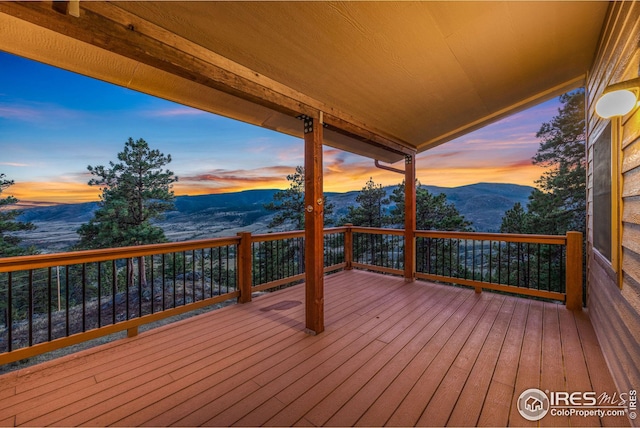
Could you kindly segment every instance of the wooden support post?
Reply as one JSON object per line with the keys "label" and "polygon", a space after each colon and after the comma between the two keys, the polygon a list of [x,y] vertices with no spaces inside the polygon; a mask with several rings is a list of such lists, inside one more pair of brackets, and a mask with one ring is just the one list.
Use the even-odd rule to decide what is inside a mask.
{"label": "wooden support post", "polygon": [[583,305],[583,253],[582,246],[583,242],[582,233],[578,232],[567,232],[566,237],[566,307],[570,310],[581,310]]}
{"label": "wooden support post", "polygon": [[323,178],[323,162],[322,158],[323,128],[322,121],[304,116],[305,169],[305,299],[305,316],[307,333],[318,334],[324,331],[324,241],[323,224],[324,213]]}
{"label": "wooden support post", "polygon": [[404,241],[405,241],[404,262],[404,275],[405,281],[410,282],[415,281],[415,265],[416,261],[415,240],[416,218],[416,180],[415,155],[407,155],[405,159],[405,222],[404,226],[405,230]]}
{"label": "wooden support post", "polygon": [[127,337],[130,338],[135,337],[137,336],[139,331],[138,326],[135,326],[128,329],[127,330]]}
{"label": "wooden support post", "polygon": [[238,263],[237,267],[238,273],[238,281],[240,294],[238,298],[238,303],[247,303],[251,301],[252,275],[252,249],[251,247],[252,241],[250,232],[242,232],[237,234],[240,238],[240,242],[238,248]]}
{"label": "wooden support post", "polygon": [[353,235],[352,228],[353,224],[349,223],[345,224],[346,229],[344,237],[344,252],[345,270],[351,270],[353,269],[352,265],[353,261]]}

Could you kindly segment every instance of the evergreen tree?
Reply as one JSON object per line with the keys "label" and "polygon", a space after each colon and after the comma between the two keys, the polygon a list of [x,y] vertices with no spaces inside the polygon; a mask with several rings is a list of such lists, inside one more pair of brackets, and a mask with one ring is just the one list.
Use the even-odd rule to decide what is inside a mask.
{"label": "evergreen tree", "polygon": [[[499,276],[502,282],[513,285],[528,287],[529,283],[530,263],[527,262],[531,259],[527,244],[513,242],[493,243],[493,264],[500,272]],[[513,207],[505,212],[500,228],[500,233],[515,234],[531,233],[531,216],[527,213],[518,201]],[[497,277],[497,271],[492,276]]]}
{"label": "evergreen tree", "polygon": [[[371,177],[361,190],[356,198],[357,206],[349,206],[347,215],[343,218],[342,223],[350,223],[356,226],[381,228],[389,224],[389,217],[386,213],[386,207],[391,202],[386,196],[386,190],[380,185],[376,185]],[[388,259],[387,255],[393,245],[392,237],[381,235],[355,233],[353,239],[353,252],[354,260],[380,266],[393,267],[387,265]]]}
{"label": "evergreen tree", "polygon": [[[13,234],[13,232],[32,230],[36,228],[32,223],[19,221],[15,219],[21,214],[21,210],[11,209],[10,206],[16,204],[18,201],[14,196],[9,196],[2,198],[0,196],[0,257],[11,257],[37,253],[36,247],[20,247],[21,239]],[[25,314],[28,307],[27,302],[29,301],[26,282],[26,278],[14,278],[12,314],[16,320],[19,315]],[[0,326],[7,324],[8,316],[8,289],[6,285],[7,281],[4,277],[8,274],[0,274]],[[7,180],[5,174],[0,174],[0,194],[9,187],[14,184],[14,180]]]}
{"label": "evergreen tree", "polygon": [[125,144],[124,150],[117,155],[118,163],[110,162],[108,167],[102,166],[88,166],[88,170],[94,177],[89,182],[89,186],[101,186],[101,195],[98,209],[89,223],[82,225],[78,231],[80,237],[79,248],[107,248],[165,242],[166,238],[162,229],[151,224],[152,220],[161,218],[163,213],[173,207],[174,196],[171,185],[177,180],[172,171],[162,168],[171,162],[171,155],[166,156],[157,150],[152,150],[143,138],[136,141],[130,138]]}
{"label": "evergreen tree", "polygon": [[[38,251],[33,247],[25,248],[20,246],[21,239],[11,233],[13,232],[31,230],[35,229],[33,223],[17,221],[16,218],[21,214],[21,210],[9,209],[10,206],[15,204],[19,201],[13,196],[8,196],[0,199],[0,257],[8,257],[29,254],[34,254]],[[0,194],[9,187],[14,184],[14,180],[7,180],[5,174],[0,174]]]}
{"label": "evergreen tree", "polygon": [[[425,188],[416,179],[416,230],[466,231],[471,231],[471,222],[467,221],[459,212],[453,203],[448,203],[445,194],[434,195]],[[416,242],[416,252],[417,268],[420,272],[464,277],[464,269],[460,264],[461,256],[457,255],[460,245],[454,245],[451,240],[438,238],[418,238]],[[405,182],[403,181],[393,192],[390,198],[396,205],[391,211],[391,223],[404,226],[405,208]],[[456,253],[456,257],[450,257],[447,255]]]}
{"label": "evergreen tree", "polygon": [[516,202],[512,208],[506,211],[502,219],[502,223],[500,227],[500,233],[509,233],[518,234],[529,233],[530,229],[530,217],[519,202]]}
{"label": "evergreen tree", "polygon": [[[466,231],[471,231],[471,222],[467,221],[459,212],[453,203],[448,203],[445,194],[434,195],[416,181],[416,230]],[[397,205],[391,210],[391,223],[404,226],[405,206],[405,182],[403,181],[393,192],[389,199]]]}
{"label": "evergreen tree", "polygon": [[389,224],[389,217],[385,212],[385,207],[391,202],[386,196],[386,192],[382,185],[376,185],[371,177],[361,190],[356,198],[359,205],[355,207],[349,206],[347,216],[343,219],[343,223],[351,223],[356,226],[371,227],[382,227]]}
{"label": "evergreen tree", "polygon": [[[138,245],[167,242],[164,232],[159,226],[152,225],[151,221],[161,218],[164,212],[173,207],[174,195],[171,185],[179,179],[170,170],[162,168],[171,162],[171,155],[166,156],[157,150],[152,150],[145,140],[129,138],[125,145],[124,150],[117,155],[118,163],[110,161],[108,166],[88,166],[88,170],[94,177],[89,182],[89,186],[100,186],[102,192],[98,209],[91,220],[78,229],[80,240],[77,247],[81,249],[106,248]],[[146,270],[144,257],[139,257],[137,270],[130,259],[127,263],[127,285],[133,285],[136,270],[139,276],[140,284],[146,287]]]}
{"label": "evergreen tree", "polygon": [[[543,123],[536,135],[541,141],[537,152],[533,159],[533,163],[548,168],[536,183],[539,188],[534,190],[529,197],[526,213],[519,203],[506,212],[503,218],[500,232],[505,233],[521,233],[563,235],[568,231],[578,231],[584,234],[586,227],[586,164],[585,141],[584,88],[560,96],[562,106],[550,122]],[[503,243],[500,249],[499,259],[494,262],[504,272],[509,272],[507,283],[514,285],[528,287],[546,287],[554,291],[560,291],[560,280],[563,276],[562,269],[562,254],[552,245],[541,245],[533,253],[530,244]],[[549,265],[538,272],[539,261]]]}
{"label": "evergreen tree", "polygon": [[[289,188],[276,192],[272,198],[275,200],[263,206],[268,210],[277,212],[267,227],[271,228],[275,228],[286,224],[293,228],[291,230],[300,230],[304,229],[305,210],[305,172],[303,166],[297,166],[294,174],[287,175],[287,181],[289,181]],[[330,216],[333,214],[334,204],[328,203],[325,195],[324,200],[324,224],[329,226],[332,222]]]}
{"label": "evergreen tree", "polygon": [[585,142],[584,88],[561,96],[562,107],[549,123],[543,123],[536,136],[542,141],[532,163],[549,168],[537,182],[540,189],[533,191],[529,199],[528,211],[531,216],[530,233],[563,234],[570,230],[584,232],[586,228],[586,165]]}

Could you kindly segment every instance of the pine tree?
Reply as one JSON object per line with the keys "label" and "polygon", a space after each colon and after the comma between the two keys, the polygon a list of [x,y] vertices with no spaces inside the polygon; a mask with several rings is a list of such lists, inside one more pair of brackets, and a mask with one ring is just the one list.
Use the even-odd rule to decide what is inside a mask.
{"label": "pine tree", "polygon": [[390,201],[386,196],[386,192],[382,185],[376,185],[371,177],[361,190],[355,200],[359,205],[355,207],[349,206],[347,216],[343,219],[343,223],[352,223],[353,225],[367,227],[382,227],[389,224],[389,217],[386,213],[385,207],[389,205]]}
{"label": "pine tree", "polygon": [[[118,163],[110,161],[108,166],[88,166],[88,170],[94,177],[89,182],[89,186],[100,186],[102,192],[98,209],[89,223],[83,224],[77,231],[81,238],[77,246],[81,249],[106,248],[167,242],[163,229],[152,224],[152,220],[160,219],[165,211],[173,207],[174,195],[171,185],[179,179],[170,170],[162,168],[171,162],[171,155],[166,156],[157,150],[152,150],[145,140],[129,138],[125,145],[124,150],[117,155]],[[141,285],[146,285],[145,257],[139,257],[137,269]],[[132,285],[136,269],[133,265],[133,260],[128,260],[127,271],[127,284]]]}
{"label": "pine tree", "polygon": [[[434,195],[416,181],[416,230],[466,231],[471,231],[471,227],[472,223],[466,220],[457,209],[453,203],[448,203],[445,193]],[[405,205],[405,182],[403,181],[393,192],[390,197],[391,201],[395,203],[395,207],[391,209],[391,224],[404,225]]]}
{"label": "pine tree", "polygon": [[[539,188],[534,190],[529,197],[526,213],[519,203],[506,212],[503,218],[500,232],[505,233],[518,233],[563,235],[568,231],[578,231],[584,234],[586,227],[586,166],[584,100],[584,88],[560,96],[562,106],[550,122],[543,123],[536,135],[541,141],[537,152],[533,159],[533,163],[549,169],[535,182]],[[554,281],[562,276],[562,255],[551,245],[541,245],[537,251],[531,253],[529,244],[505,243],[495,264],[500,266],[509,273],[508,284],[534,288],[539,280],[541,285],[550,284],[549,288],[554,291],[560,291],[560,284]],[[537,268],[540,260],[550,265],[538,273]]]}
{"label": "pine tree", "polygon": [[[297,166],[294,174],[287,175],[286,179],[289,181],[289,188],[276,192],[273,197],[273,201],[263,206],[268,210],[277,212],[267,227],[274,228],[284,225],[289,225],[294,230],[300,230],[304,229],[305,209],[305,172],[303,166]],[[332,223],[331,216],[333,214],[334,204],[328,203],[325,195],[324,200],[324,224],[329,225]]]}
{"label": "pine tree", "polygon": [[537,153],[533,159],[533,163],[550,169],[536,182],[540,189],[533,192],[529,198],[528,211],[531,216],[530,233],[563,234],[570,230],[584,232],[586,228],[586,166],[584,100],[584,89],[561,95],[562,106],[549,123],[543,123],[536,136],[542,140]]}
{"label": "pine tree", "polygon": [[[343,224],[350,223],[356,226],[381,228],[389,224],[389,217],[386,211],[386,207],[390,204],[390,200],[386,196],[386,190],[380,185],[376,185],[371,177],[361,190],[356,198],[357,206],[349,206],[347,215],[342,220]],[[353,252],[354,260],[380,266],[385,266],[386,255],[393,244],[388,236],[371,234],[364,234],[356,233],[354,235]]]}
{"label": "pine tree", "polygon": [[102,166],[88,166],[88,170],[94,177],[89,182],[89,186],[101,186],[101,195],[98,209],[89,223],[82,225],[78,231],[80,237],[79,248],[107,248],[165,242],[166,238],[162,228],[151,224],[152,220],[160,219],[165,211],[173,207],[174,195],[171,185],[179,179],[174,176],[173,172],[162,168],[171,162],[171,155],[166,156],[157,150],[152,150],[143,138],[136,141],[130,138],[125,144],[124,151],[117,154],[118,163],[110,162],[108,167]]}
{"label": "pine tree", "polygon": [[[471,231],[471,222],[467,221],[459,212],[453,203],[448,203],[445,193],[434,195],[425,188],[416,179],[416,230]],[[456,263],[459,258],[446,257],[447,254],[454,254],[451,240],[438,238],[420,238],[417,240],[416,251],[417,269],[422,272],[437,274],[446,274],[451,276],[462,275],[463,268]],[[391,223],[404,227],[405,207],[405,182],[403,181],[393,192],[390,198],[396,205],[391,211]]]}
{"label": "pine tree", "polygon": [[[31,222],[22,222],[15,219],[21,214],[21,210],[11,209],[10,206],[15,204],[19,201],[13,196],[8,196],[0,199],[0,257],[11,257],[37,253],[36,247],[22,247],[20,244],[22,240],[13,234],[14,232],[32,230],[36,228]],[[25,313],[27,306],[28,299],[27,286],[18,280],[15,280],[12,296],[13,297],[12,314],[17,316]],[[2,276],[7,274],[0,274],[0,326],[6,325],[8,318],[8,301],[6,297],[9,290],[5,287],[6,281]],[[5,174],[0,174],[0,194],[9,187],[14,184],[14,180],[7,180]]]}
{"label": "pine tree", "polygon": [[[8,257],[29,254],[34,254],[38,251],[33,247],[25,248],[20,246],[22,239],[12,234],[14,232],[32,230],[36,228],[31,222],[22,222],[15,219],[22,213],[22,211],[8,208],[12,205],[15,205],[18,201],[14,196],[8,196],[0,199],[0,257]],[[14,180],[7,180],[5,174],[0,174],[0,194],[9,187],[14,184]]]}
{"label": "pine tree", "polygon": [[500,233],[509,233],[518,234],[529,233],[530,229],[530,217],[519,202],[516,202],[512,208],[506,211],[502,219],[502,223],[500,227]]}

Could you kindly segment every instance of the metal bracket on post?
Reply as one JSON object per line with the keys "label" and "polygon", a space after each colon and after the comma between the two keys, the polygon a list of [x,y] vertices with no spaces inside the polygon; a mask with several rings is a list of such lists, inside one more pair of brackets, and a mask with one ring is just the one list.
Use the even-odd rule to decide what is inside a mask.
{"label": "metal bracket on post", "polygon": [[405,155],[405,165],[409,165],[413,163],[413,155]]}
{"label": "metal bracket on post", "polygon": [[302,115],[297,116],[298,119],[303,120],[304,128],[304,134],[312,133],[313,131],[313,126],[314,122],[312,118],[304,114]]}

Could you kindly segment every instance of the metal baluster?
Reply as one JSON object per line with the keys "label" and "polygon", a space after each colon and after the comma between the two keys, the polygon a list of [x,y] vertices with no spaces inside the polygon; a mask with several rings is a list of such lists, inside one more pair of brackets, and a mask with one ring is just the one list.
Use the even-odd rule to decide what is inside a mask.
{"label": "metal baluster", "polygon": [[511,272],[510,266],[511,268],[511,261],[510,256],[511,250],[511,246],[510,242],[507,242],[507,285],[512,285],[511,283],[510,270]]}
{"label": "metal baluster", "polygon": [[206,299],[206,294],[205,290],[206,286],[205,277],[205,260],[206,260],[205,255],[205,251],[204,247],[201,251],[200,255],[201,261],[201,276],[202,296],[202,300]]}
{"label": "metal baluster", "polygon": [[117,271],[116,260],[112,260],[112,324],[116,324],[116,305],[117,285]]}
{"label": "metal baluster", "polygon": [[102,321],[101,323],[102,318],[101,307],[102,300],[101,289],[101,266],[102,262],[97,262],[97,276],[98,298],[98,302],[97,306],[98,312],[98,328],[102,326]]}
{"label": "metal baluster", "polygon": [[13,332],[13,316],[12,318],[13,310],[13,300],[12,296],[13,280],[13,273],[8,271],[7,304],[7,327],[8,335],[7,348],[8,352],[12,352]]}
{"label": "metal baluster", "polygon": [[82,332],[86,332],[86,276],[86,263],[83,263],[82,266]]}
{"label": "metal baluster", "polygon": [[34,270],[30,269],[28,275],[28,342],[29,346],[33,346],[33,271]]}
{"label": "metal baluster", "polygon": [[48,274],[47,281],[47,306],[48,328],[48,332],[47,336],[49,341],[53,340],[52,339],[52,269],[53,268],[49,267],[47,273]]}

